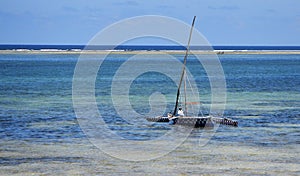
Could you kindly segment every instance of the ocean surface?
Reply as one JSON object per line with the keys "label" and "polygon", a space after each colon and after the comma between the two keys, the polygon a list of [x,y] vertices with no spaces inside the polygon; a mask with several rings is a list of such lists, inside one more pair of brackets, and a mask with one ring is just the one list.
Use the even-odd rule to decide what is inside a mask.
{"label": "ocean surface", "polygon": [[[58,50],[84,50],[82,49],[91,50],[113,50],[111,49],[120,50],[132,51],[141,50],[184,50],[187,48],[184,46],[179,46],[173,45],[175,46],[163,45],[130,45],[108,46],[110,45],[104,46],[90,46],[86,47],[85,45],[20,45],[12,44],[10,45],[0,44],[0,50],[26,49],[29,50],[41,50],[45,49]],[[190,49],[195,50],[202,50],[206,49],[211,50],[212,48],[215,50],[300,50],[300,46],[191,46]]]}
{"label": "ocean surface", "polygon": [[[127,161],[104,153],[91,143],[79,124],[73,107],[72,96],[72,84],[74,71],[79,55],[41,54],[1,54],[0,60],[0,175],[126,175],[266,175],[300,175],[300,55],[219,55],[225,73],[227,92],[227,101],[224,115],[240,122],[238,127],[220,126],[206,145],[198,145],[204,131],[200,129],[194,129],[183,144],[161,157],[146,161]],[[126,123],[113,106],[111,98],[111,86],[114,75],[120,66],[128,60],[133,55],[109,55],[101,65],[95,83],[95,95],[98,108],[109,128],[117,134],[128,140],[137,141],[145,141],[154,139],[176,127],[165,124],[151,124],[141,118],[138,125]],[[149,96],[155,92],[159,92],[167,97],[166,112],[174,106],[176,90],[176,84],[164,75],[152,71],[137,77],[130,86],[129,97],[132,107],[136,112],[142,115],[149,112]],[[200,111],[208,115],[211,101],[210,83],[206,73],[194,56],[189,56],[187,66],[191,73],[195,75],[195,81],[199,90],[202,106]],[[159,61],[164,63],[164,56],[153,58],[146,56],[142,62],[153,63]],[[177,60],[182,61],[183,55],[173,55]],[[90,55],[88,59],[96,59],[97,55]]]}

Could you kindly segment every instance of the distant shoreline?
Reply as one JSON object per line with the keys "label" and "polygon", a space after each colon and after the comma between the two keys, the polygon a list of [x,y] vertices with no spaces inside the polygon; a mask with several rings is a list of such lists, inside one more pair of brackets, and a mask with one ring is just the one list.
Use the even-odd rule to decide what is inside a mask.
{"label": "distant shoreline", "polygon": [[[148,55],[155,54],[185,54],[186,50],[135,50],[131,51],[123,50],[55,50],[48,49],[46,50],[32,50],[22,49],[19,49],[15,50],[0,50],[0,54],[146,54],[144,55],[150,54]],[[300,50],[191,50],[190,53],[193,54],[216,54],[220,55],[225,54],[300,54]]]}

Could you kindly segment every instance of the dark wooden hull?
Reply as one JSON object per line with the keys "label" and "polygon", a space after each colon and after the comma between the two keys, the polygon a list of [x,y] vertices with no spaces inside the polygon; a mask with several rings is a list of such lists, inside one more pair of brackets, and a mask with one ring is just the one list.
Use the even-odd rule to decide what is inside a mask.
{"label": "dark wooden hull", "polygon": [[158,116],[160,117],[147,117],[146,120],[152,122],[169,122],[169,118],[168,117],[164,117]]}
{"label": "dark wooden hull", "polygon": [[177,117],[170,119],[170,120],[169,124],[176,125],[190,126],[195,128],[199,128],[210,127],[210,128],[214,127],[214,124],[210,117]]}

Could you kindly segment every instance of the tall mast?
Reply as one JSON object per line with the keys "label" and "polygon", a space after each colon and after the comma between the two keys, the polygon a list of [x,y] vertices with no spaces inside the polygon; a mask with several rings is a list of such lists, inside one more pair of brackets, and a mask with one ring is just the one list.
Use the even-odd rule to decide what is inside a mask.
{"label": "tall mast", "polygon": [[194,16],[192,24],[190,31],[188,42],[185,54],[184,59],[183,65],[182,72],[178,88],[177,93],[176,101],[174,110],[173,115],[175,116],[177,111],[179,100],[180,90],[182,82],[185,72],[186,62],[189,51],[190,43],[193,29],[196,16]]}
{"label": "tall mast", "polygon": [[186,84],[187,74],[186,76],[186,71],[185,69],[184,78],[184,110],[185,112],[184,113],[186,117],[188,113],[187,106],[186,91],[187,89]]}

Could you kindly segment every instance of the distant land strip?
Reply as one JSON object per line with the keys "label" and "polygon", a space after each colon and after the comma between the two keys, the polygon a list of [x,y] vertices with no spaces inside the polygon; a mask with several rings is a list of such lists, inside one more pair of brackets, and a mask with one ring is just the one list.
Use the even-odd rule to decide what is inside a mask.
{"label": "distant land strip", "polygon": [[[22,49],[18,50],[0,50],[0,54],[146,54],[171,54],[169,55],[176,54],[185,54],[185,50],[135,50],[131,51],[119,50],[55,50],[48,49],[46,50],[33,50]],[[194,55],[203,54],[216,54],[220,55],[225,54],[300,54],[300,50],[192,50],[191,49],[190,54],[196,54]]]}

